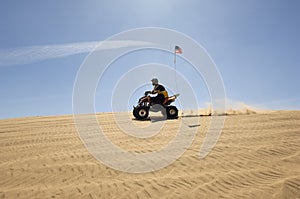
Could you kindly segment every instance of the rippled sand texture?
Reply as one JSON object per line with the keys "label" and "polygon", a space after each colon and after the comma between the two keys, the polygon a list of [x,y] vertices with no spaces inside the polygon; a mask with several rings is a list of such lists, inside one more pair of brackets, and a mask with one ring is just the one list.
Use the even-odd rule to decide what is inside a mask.
{"label": "rippled sand texture", "polygon": [[[221,198],[300,198],[300,111],[279,111],[255,114],[235,115],[226,116],[225,126],[217,144],[208,156],[203,159],[199,159],[199,150],[210,123],[211,117],[200,117],[200,125],[192,128],[198,128],[196,137],[192,144],[179,159],[169,166],[157,171],[143,174],[132,174],[114,170],[98,162],[84,147],[77,133],[72,116],[40,117],[0,120],[0,198]],[[176,127],[182,119],[167,121],[165,126],[159,134],[149,138],[134,138],[123,133],[113,120],[112,114],[99,114],[98,119],[108,137],[115,144],[129,151],[142,152],[148,152],[159,149],[169,142],[176,133]],[[147,126],[150,121],[134,122]]]}

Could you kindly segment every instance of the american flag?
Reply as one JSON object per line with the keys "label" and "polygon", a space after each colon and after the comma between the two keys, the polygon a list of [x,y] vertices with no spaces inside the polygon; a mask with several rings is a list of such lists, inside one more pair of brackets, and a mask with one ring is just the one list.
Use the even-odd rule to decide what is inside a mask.
{"label": "american flag", "polygon": [[179,46],[175,46],[175,53],[182,54],[182,50]]}

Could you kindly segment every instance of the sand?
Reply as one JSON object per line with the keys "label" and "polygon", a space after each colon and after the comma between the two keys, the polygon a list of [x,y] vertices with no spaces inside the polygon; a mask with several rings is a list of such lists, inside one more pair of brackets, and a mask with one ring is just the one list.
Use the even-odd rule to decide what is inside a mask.
{"label": "sand", "polygon": [[[134,174],[115,170],[97,161],[87,150],[82,143],[77,133],[72,116],[34,117],[0,120],[0,198],[300,198],[300,111],[276,111],[256,114],[235,114],[226,116],[225,124],[218,142],[211,152],[203,159],[199,159],[199,150],[210,123],[211,117],[199,117],[200,121],[195,139],[190,147],[185,151],[183,155],[172,164],[157,171],[140,174]],[[145,153],[166,145],[174,135],[175,127],[182,119],[168,121],[160,133],[150,138],[134,138],[121,133],[119,129],[113,121],[111,114],[98,114],[99,121],[105,129],[107,135],[113,142],[126,150],[140,150]],[[141,121],[139,125],[148,125],[149,121]]]}

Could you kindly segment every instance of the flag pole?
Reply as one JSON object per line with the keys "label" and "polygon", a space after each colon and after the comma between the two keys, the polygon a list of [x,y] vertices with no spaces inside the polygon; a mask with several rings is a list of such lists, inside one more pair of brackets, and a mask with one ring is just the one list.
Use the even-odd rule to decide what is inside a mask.
{"label": "flag pole", "polygon": [[174,52],[174,66],[175,76],[175,80],[176,92],[178,93],[177,77],[177,73],[176,62],[176,47],[175,45]]}
{"label": "flag pole", "polygon": [[174,49],[174,65],[176,65],[176,49]]}

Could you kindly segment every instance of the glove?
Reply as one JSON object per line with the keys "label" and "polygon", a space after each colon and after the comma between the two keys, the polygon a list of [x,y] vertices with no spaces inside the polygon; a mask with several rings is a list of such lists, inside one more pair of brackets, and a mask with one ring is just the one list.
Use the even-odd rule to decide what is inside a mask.
{"label": "glove", "polygon": [[151,91],[146,91],[145,94],[145,96],[151,93]]}

